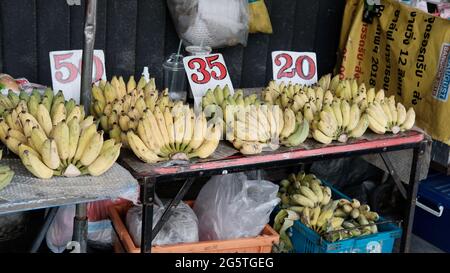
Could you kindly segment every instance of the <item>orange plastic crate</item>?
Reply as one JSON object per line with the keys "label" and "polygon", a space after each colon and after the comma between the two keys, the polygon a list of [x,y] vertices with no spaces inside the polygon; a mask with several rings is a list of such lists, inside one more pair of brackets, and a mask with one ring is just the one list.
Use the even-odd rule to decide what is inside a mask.
{"label": "orange plastic crate", "polygon": [[[194,243],[182,243],[174,245],[153,246],[151,250],[152,253],[270,253],[272,250],[272,245],[279,243],[279,234],[268,225],[266,225],[259,236],[251,238],[242,238],[230,240],[202,241]],[[131,204],[120,204],[109,207],[109,212],[110,218],[116,232],[117,238],[114,242],[114,250],[118,253],[140,253],[140,248],[135,245],[123,221],[126,217],[126,213],[131,206]],[[185,202],[191,206],[194,203],[191,201]]]}

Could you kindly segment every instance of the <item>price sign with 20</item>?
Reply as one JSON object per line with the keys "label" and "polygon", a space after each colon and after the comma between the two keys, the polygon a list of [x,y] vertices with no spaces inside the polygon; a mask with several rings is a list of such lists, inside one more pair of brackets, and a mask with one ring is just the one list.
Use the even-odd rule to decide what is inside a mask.
{"label": "price sign with 20", "polygon": [[305,84],[309,85],[317,82],[317,73],[316,54],[311,52],[302,52],[280,51],[272,51],[273,71],[273,78],[276,82],[293,83]]}
{"label": "price sign with 20", "polygon": [[201,97],[205,94],[208,89],[214,89],[218,85],[222,87],[228,85],[230,89],[230,93],[234,94],[231,80],[224,60],[222,54],[211,54],[213,55],[197,56],[193,56],[185,57],[183,60],[184,65],[196,105],[201,101]]}
{"label": "price sign with 20", "polygon": [[[54,51],[50,52],[50,60],[52,79],[53,90],[63,90],[66,97],[69,98],[73,98],[79,103],[81,78],[81,66],[82,50],[72,50],[68,51]],[[103,50],[95,50],[93,60],[93,78],[92,83],[102,79],[106,80],[104,54]]]}

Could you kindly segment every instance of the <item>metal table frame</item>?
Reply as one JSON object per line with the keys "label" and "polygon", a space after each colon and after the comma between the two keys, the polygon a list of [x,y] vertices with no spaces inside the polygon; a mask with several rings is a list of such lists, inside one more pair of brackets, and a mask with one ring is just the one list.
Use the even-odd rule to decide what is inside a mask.
{"label": "metal table frame", "polygon": [[[199,162],[181,166],[161,167],[153,167],[149,164],[148,171],[143,171],[133,167],[132,161],[138,161],[137,157],[122,159],[122,165],[129,169],[132,174],[140,181],[141,189],[141,201],[143,205],[141,252],[151,252],[151,243],[171,215],[171,209],[181,201],[194,181],[194,177],[218,175],[228,173],[270,168],[276,166],[277,168],[310,163],[317,161],[371,154],[380,154],[396,185],[406,200],[407,208],[404,213],[403,230],[400,249],[401,252],[409,252],[410,246],[410,237],[412,229],[419,178],[418,166],[422,165],[423,156],[427,142],[423,134],[419,132],[411,131],[401,136],[386,136],[371,140],[363,140],[355,143],[333,146],[325,146],[320,148],[308,150],[296,150],[285,152],[278,152],[247,157],[237,156],[221,160],[206,162]],[[185,179],[183,184],[164,212],[161,218],[153,229],[153,207],[156,187],[165,185],[176,179]],[[388,157],[387,152],[403,150],[413,149],[413,156],[409,182],[406,186],[401,182]]]}

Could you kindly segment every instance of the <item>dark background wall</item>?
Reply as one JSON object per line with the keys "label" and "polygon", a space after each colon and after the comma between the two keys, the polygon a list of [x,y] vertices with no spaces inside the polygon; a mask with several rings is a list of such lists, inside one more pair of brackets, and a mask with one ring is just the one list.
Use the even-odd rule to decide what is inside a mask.
{"label": "dark background wall", "polygon": [[[270,13],[274,31],[274,35],[250,34],[246,47],[239,46],[217,50],[223,54],[230,72],[234,86],[247,87],[264,86],[272,76],[271,63],[271,51],[278,50],[313,51],[317,52],[319,75],[331,72],[335,64],[340,28],[345,0],[265,0]],[[0,71],[19,77],[25,77],[34,82],[51,85],[48,51],[59,50],[82,49],[85,1],[81,1],[83,5],[69,7],[64,0],[0,0]],[[179,41],[164,0],[98,0],[97,34],[95,48],[105,50],[107,75],[139,75],[144,66],[149,66],[150,74],[158,79],[158,84],[162,82],[162,62],[169,54],[176,51]]]}

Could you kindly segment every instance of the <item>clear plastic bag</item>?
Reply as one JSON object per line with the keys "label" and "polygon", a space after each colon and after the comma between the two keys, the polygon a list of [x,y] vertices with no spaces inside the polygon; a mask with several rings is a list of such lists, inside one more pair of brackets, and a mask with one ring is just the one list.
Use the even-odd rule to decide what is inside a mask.
{"label": "clear plastic bag", "polygon": [[201,241],[210,240],[222,240],[239,238],[244,237],[254,237],[260,234],[264,227],[269,221],[270,214],[274,208],[280,201],[277,195],[279,186],[268,181],[262,180],[247,180],[247,177],[241,173],[237,173],[212,177],[201,190],[194,205],[194,209],[199,221],[199,233]]}
{"label": "clear plastic bag", "polygon": [[209,46],[212,48],[217,48],[229,46],[233,46],[239,44],[246,45],[248,34],[248,24],[249,16],[247,0],[166,0],[180,39],[184,41],[185,45],[198,45]]}
{"label": "clear plastic bag", "polygon": [[[61,253],[66,250],[67,244],[72,241],[75,212],[75,205],[61,206],[57,211],[55,218],[49,228],[46,235],[46,243],[50,250],[55,253]],[[111,233],[113,232],[110,220],[102,220],[98,221],[88,221],[88,241],[103,247],[107,247],[112,245]],[[95,206],[94,204],[89,206]]]}
{"label": "clear plastic bag", "polygon": [[[164,225],[153,241],[151,245],[168,245],[181,243],[198,242],[199,238],[198,233],[198,221],[196,216],[192,209],[184,202],[180,202],[172,211],[171,215],[167,222]],[[126,225],[135,245],[140,247],[142,226],[142,206],[136,206],[129,209],[126,216]],[[164,211],[165,205],[167,205],[169,201],[162,202],[157,198],[155,198],[155,204],[153,208],[153,228],[161,217]]]}

